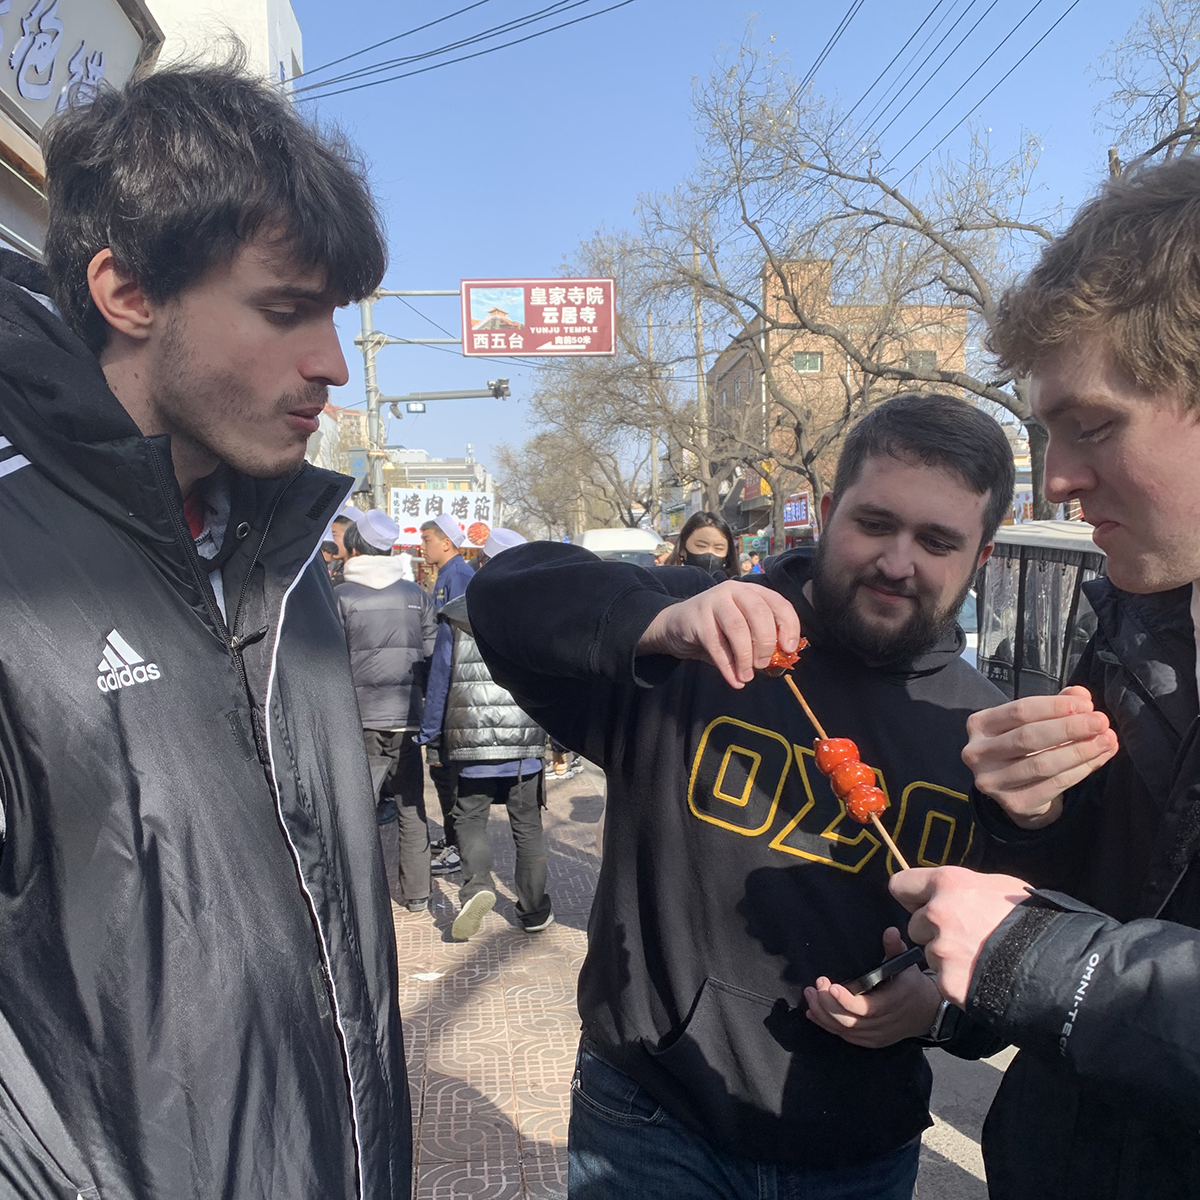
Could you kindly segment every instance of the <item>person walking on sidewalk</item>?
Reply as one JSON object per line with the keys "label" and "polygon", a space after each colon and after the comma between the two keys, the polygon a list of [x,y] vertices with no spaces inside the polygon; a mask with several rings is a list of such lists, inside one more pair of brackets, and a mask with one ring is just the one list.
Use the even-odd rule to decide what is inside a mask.
{"label": "person walking on sidewalk", "polygon": [[[434,875],[452,874],[460,869],[460,853],[457,843],[453,812],[456,796],[457,768],[440,753],[440,714],[444,710],[446,699],[444,688],[449,677],[452,636],[450,627],[439,627],[431,668],[430,686],[426,711],[438,713],[436,721],[426,721],[417,741],[425,746],[430,776],[434,784],[443,820],[444,837],[431,866]],[[421,525],[422,552],[426,562],[438,569],[433,596],[435,611],[439,613],[448,602],[464,594],[475,573],[462,557],[459,550],[466,537],[457,522],[445,513]]]}
{"label": "person walking on sidewalk", "polygon": [[[507,806],[516,854],[515,880],[518,916],[526,933],[541,932],[553,922],[551,899],[546,892],[547,864],[541,815],[544,798],[543,754],[547,737],[541,727],[518,706],[510,694],[494,682],[476,644],[464,595],[447,603],[438,618],[453,634],[453,654],[449,665],[434,663],[429,694],[447,695],[441,727],[443,754],[459,773],[454,818],[463,872],[459,911],[451,935],[462,940],[473,936],[496,901],[487,826],[492,803]],[[482,553],[485,562],[526,540],[513,530],[493,528]],[[444,688],[438,675],[444,670],[448,676]],[[431,703],[426,715],[436,719]]]}
{"label": "person walking on sidewalk", "polygon": [[346,637],[380,824],[398,821],[400,902],[413,912],[427,910],[430,892],[430,848],[424,799],[424,778],[420,749],[414,739],[421,726],[428,666],[438,629],[432,599],[419,585],[404,578],[405,564],[392,553],[400,531],[397,523],[382,511],[371,509],[342,531],[348,555],[343,582],[335,591]]}
{"label": "person walking on sidewalk", "polygon": [[386,248],[365,180],[349,149],[311,127],[283,93],[233,63],[147,72],[52,117],[44,136],[49,210],[44,264],[0,250],[0,1118],[0,1194],[8,1200],[250,1200],[408,1200],[411,1186],[411,1121],[399,1013],[394,929],[342,628],[319,546],[353,481],[303,460],[330,389],[349,378],[334,322],[336,309],[375,292],[386,268]]}

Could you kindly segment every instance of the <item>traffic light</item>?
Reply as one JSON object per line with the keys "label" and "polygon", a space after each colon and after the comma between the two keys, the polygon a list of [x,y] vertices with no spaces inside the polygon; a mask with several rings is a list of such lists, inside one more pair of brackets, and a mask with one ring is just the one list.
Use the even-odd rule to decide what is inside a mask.
{"label": "traffic light", "polygon": [[511,395],[508,378],[488,380],[487,386],[494,398],[499,399],[506,399]]}

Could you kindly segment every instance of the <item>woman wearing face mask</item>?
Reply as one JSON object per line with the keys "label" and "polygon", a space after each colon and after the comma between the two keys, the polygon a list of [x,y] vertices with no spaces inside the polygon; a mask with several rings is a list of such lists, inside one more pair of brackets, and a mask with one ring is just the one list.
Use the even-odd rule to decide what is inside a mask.
{"label": "woman wearing face mask", "polygon": [[676,548],[667,565],[684,565],[698,567],[710,574],[720,574],[727,578],[736,578],[739,573],[732,532],[726,522],[713,513],[701,512],[692,516],[683,526]]}

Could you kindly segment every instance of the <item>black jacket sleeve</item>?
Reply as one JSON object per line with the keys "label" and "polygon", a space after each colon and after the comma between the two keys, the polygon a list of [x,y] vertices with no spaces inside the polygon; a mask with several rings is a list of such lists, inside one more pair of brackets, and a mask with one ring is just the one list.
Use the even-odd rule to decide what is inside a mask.
{"label": "black jacket sleeve", "polygon": [[636,656],[637,642],[656,615],[674,602],[712,586],[714,581],[696,568],[641,568],[630,564],[604,561],[580,547],[538,541],[505,551],[482,568],[467,590],[468,613],[480,650],[494,678],[556,740],[603,766],[619,751],[620,733],[637,690],[662,681],[675,666],[675,660],[659,656]]}
{"label": "black jacket sleeve", "polygon": [[1041,893],[1013,911],[984,944],[973,977],[966,1011],[1021,1048],[1043,1059],[1063,1061],[1078,1078],[1103,1087],[1108,1095],[1196,1124],[1200,1122],[1200,1024],[1196,1018],[1200,989],[1200,931],[1169,922],[1145,919],[1122,923],[1058,893]]}

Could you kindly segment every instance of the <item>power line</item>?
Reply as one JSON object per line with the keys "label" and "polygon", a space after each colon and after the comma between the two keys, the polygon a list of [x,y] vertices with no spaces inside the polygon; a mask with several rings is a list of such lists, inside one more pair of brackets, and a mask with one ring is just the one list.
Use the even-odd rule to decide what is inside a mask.
{"label": "power line", "polygon": [[448,14],[368,46],[307,70],[303,74],[307,76],[370,52],[383,46],[434,26],[492,1],[490,0],[475,0],[475,2]]}
{"label": "power line", "polygon": [[921,85],[892,117],[884,128],[880,130],[877,136],[882,137],[918,97],[965,42],[979,27],[1000,1],[992,0],[983,13],[963,36],[945,56]]}
{"label": "power line", "polygon": [[510,41],[468,55],[464,55],[410,71],[322,94],[318,96],[299,96],[298,102],[314,99],[323,99],[418,75],[460,62],[471,60],[494,52],[538,38],[547,34],[625,7],[636,0],[619,0],[619,2],[585,15]]}
{"label": "power line", "polygon": [[886,170],[933,122],[960,93],[971,82],[975,79],[983,68],[1016,33],[1044,1],[1036,0],[1019,21],[1009,32],[974,69],[921,127],[897,152],[890,157],[884,168]]}
{"label": "power line", "polygon": [[844,119],[848,120],[884,77],[920,32],[923,27],[933,16],[946,0],[936,0],[935,4],[917,28],[909,37],[893,58],[877,76],[846,114]]}
{"label": "power line", "polygon": [[1045,32],[997,82],[951,129],[946,132],[941,139],[896,182],[896,187],[922,165],[969,118],[1013,73],[1046,39],[1080,2],[1080,0],[1074,0]]}
{"label": "power line", "polygon": [[929,52],[915,68],[905,77],[905,73],[937,35],[944,21],[954,13],[954,6],[943,16],[900,71],[898,79],[891,84],[873,106],[865,119],[865,130],[869,131],[886,113],[916,78],[929,60],[976,4],[977,0],[967,0],[966,6],[958,14],[941,38],[935,42]]}
{"label": "power line", "polygon": [[427,51],[382,61],[292,91],[294,96],[312,90],[324,90],[341,83],[379,73],[478,43],[531,24],[547,16],[556,15],[577,7],[590,0],[557,0],[544,8],[448,43]]}
{"label": "power line", "polygon": [[839,23],[812,65],[801,80],[795,91],[797,95],[801,94],[812,80],[863,5],[866,0],[852,0],[851,4]]}

